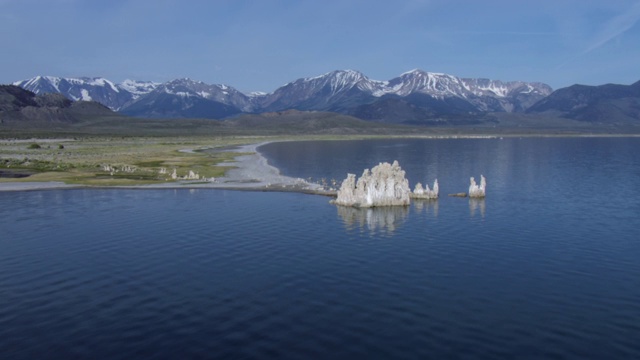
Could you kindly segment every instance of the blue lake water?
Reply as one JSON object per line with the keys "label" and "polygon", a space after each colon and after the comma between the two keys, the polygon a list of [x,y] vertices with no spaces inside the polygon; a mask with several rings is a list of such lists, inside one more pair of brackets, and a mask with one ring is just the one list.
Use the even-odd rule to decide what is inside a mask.
{"label": "blue lake water", "polygon": [[[358,210],[331,205],[327,197],[301,194],[212,190],[59,190],[0,193],[0,359],[260,358],[287,359],[419,358],[510,359],[516,358],[597,359],[640,359],[640,156],[640,138],[511,138],[272,143],[260,149],[285,175],[342,180],[348,171],[358,174],[382,161],[399,160],[413,188],[416,181],[431,183],[438,177],[442,197],[436,202],[413,202],[410,207]],[[445,196],[449,193],[467,191],[469,177],[482,174],[488,178],[487,199],[480,201]]]}

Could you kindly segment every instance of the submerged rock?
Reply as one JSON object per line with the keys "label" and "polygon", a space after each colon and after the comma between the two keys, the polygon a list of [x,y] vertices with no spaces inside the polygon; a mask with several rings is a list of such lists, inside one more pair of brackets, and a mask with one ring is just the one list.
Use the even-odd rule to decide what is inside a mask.
{"label": "submerged rock", "polygon": [[371,170],[365,169],[361,177],[356,181],[356,174],[348,174],[337,193],[337,198],[333,201],[336,205],[359,207],[398,206],[405,206],[410,204],[410,197],[411,191],[409,187],[408,181],[405,177],[405,172],[400,167],[396,160],[392,164],[386,163],[380,163]]}
{"label": "submerged rock", "polygon": [[430,189],[428,185],[424,189],[421,183],[417,183],[413,191],[410,195],[411,198],[420,199],[437,199],[439,195],[439,188],[437,178],[433,185],[433,189]]}
{"label": "submerged rock", "polygon": [[477,185],[473,176],[470,178],[469,197],[472,198],[484,198],[486,195],[486,180],[485,178],[482,174],[481,177],[480,185]]}

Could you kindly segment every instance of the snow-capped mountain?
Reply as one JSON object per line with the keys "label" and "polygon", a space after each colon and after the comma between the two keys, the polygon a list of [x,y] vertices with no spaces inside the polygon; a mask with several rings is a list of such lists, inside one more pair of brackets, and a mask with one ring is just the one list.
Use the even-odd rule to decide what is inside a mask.
{"label": "snow-capped mountain", "polygon": [[551,93],[552,89],[548,85],[540,83],[528,83],[520,81],[503,82],[498,80],[466,78],[461,78],[447,74],[427,72],[417,69],[404,73],[386,83],[385,93],[392,93],[401,96],[405,96],[417,92],[427,94],[439,98],[455,96],[464,98],[481,97],[488,96],[498,98],[506,98],[519,93],[534,94],[545,96]]}
{"label": "snow-capped mountain", "polygon": [[136,101],[121,109],[122,114],[141,117],[172,118],[222,118],[241,113],[243,108],[247,113],[252,109],[249,97],[230,87],[223,85],[211,85],[185,78],[186,79],[178,79],[159,85],[152,91],[146,94]]}
{"label": "snow-capped mountain", "polygon": [[451,75],[436,73],[425,72],[421,70],[416,69],[405,73],[397,77],[386,82],[383,92],[376,94],[379,96],[387,94],[393,94],[403,97],[417,92],[427,94],[435,98],[454,97],[461,97],[466,98],[469,91],[461,79]]}
{"label": "snow-capped mountain", "polygon": [[199,97],[239,108],[242,112],[251,112],[255,107],[253,103],[252,96],[248,96],[234,88],[223,84],[217,84],[211,85],[200,81],[196,81],[186,78],[182,79],[177,79],[163,84],[159,86],[153,91],[184,97]]}
{"label": "snow-capped mountain", "polygon": [[160,84],[156,84],[158,83],[127,80],[120,84],[116,84],[106,79],[98,77],[94,78],[85,77],[75,78],[66,78],[47,76],[38,76],[31,79],[15,82],[13,85],[19,86],[36,94],[53,93],[60,93],[71,100],[78,101],[96,101],[116,111],[121,109],[126,105],[132,102],[151,91]]}
{"label": "snow-capped mountain", "polygon": [[284,85],[272,93],[265,96],[260,103],[263,109],[272,111],[293,108],[301,110],[325,110],[354,113],[348,110],[355,106],[370,105],[388,97],[399,97],[409,101],[413,98],[422,98],[429,97],[431,103],[439,101],[448,104],[469,104],[462,107],[466,113],[470,108],[477,112],[497,111],[502,112],[521,112],[553,91],[547,84],[517,81],[507,82],[485,79],[477,79],[461,78],[446,74],[425,72],[421,70],[413,70],[387,81],[372,80],[359,72],[351,70],[341,70],[314,77],[299,79]]}
{"label": "snow-capped mountain", "polygon": [[452,75],[427,72],[416,69],[387,81],[373,80],[360,72],[352,70],[337,70],[318,76],[298,79],[282,86],[270,93],[257,93],[245,94],[227,85],[212,85],[189,79],[178,79],[162,84],[129,80],[117,84],[102,78],[70,78],[40,77],[13,83],[36,93],[58,92],[73,100],[94,100],[123,113],[135,116],[190,117],[220,118],[240,113],[256,113],[291,109],[304,110],[331,111],[354,115],[368,120],[393,121],[410,121],[401,116],[411,117],[412,121],[427,117],[455,114],[476,114],[490,112],[521,112],[551,93],[552,89],[547,84],[516,81],[507,82],[485,79],[460,78]]}
{"label": "snow-capped mountain", "polygon": [[271,93],[257,99],[260,108],[264,111],[278,111],[287,109],[310,110],[324,110],[342,112],[356,104],[370,102],[376,97],[372,94],[379,92],[384,86],[383,82],[370,79],[360,72],[349,70],[338,70],[319,76],[301,79],[285,84]]}

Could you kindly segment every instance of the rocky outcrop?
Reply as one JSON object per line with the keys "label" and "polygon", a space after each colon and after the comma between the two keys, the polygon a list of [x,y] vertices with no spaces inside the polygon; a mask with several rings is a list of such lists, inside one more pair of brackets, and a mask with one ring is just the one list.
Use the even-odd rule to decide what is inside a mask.
{"label": "rocky outcrop", "polygon": [[119,167],[113,166],[109,164],[105,164],[107,165],[102,165],[102,170],[105,172],[109,172],[111,176],[119,172],[129,173],[133,173],[137,171],[137,167],[128,165],[124,165]]}
{"label": "rocky outcrop", "polygon": [[152,175],[158,175],[156,179],[172,180],[178,181],[183,180],[199,180],[205,182],[216,182],[216,178],[214,177],[209,178],[202,176],[197,172],[190,170],[184,175],[181,177],[175,167],[171,173],[164,167],[159,168],[159,170],[153,170],[135,167],[136,166],[126,165],[116,166],[108,164],[103,164],[101,167],[103,172],[108,172],[112,177],[118,173],[134,174],[134,173],[148,176]]}
{"label": "rocky outcrop", "polygon": [[469,197],[472,198],[484,198],[486,195],[486,180],[485,178],[482,174],[481,177],[480,185],[477,185],[473,176],[470,178]]}
{"label": "rocky outcrop", "polygon": [[177,169],[174,168],[172,173],[170,175],[171,179],[174,180],[200,180],[214,182],[216,178],[211,178],[209,179],[205,177],[201,177],[198,173],[191,170],[189,170],[188,174],[183,176],[179,176],[177,172]]}
{"label": "rocky outcrop", "polygon": [[365,169],[361,177],[356,181],[356,174],[348,174],[337,193],[337,198],[333,202],[337,205],[359,207],[400,206],[405,206],[410,204],[410,197],[411,191],[409,187],[408,181],[405,177],[405,172],[400,167],[396,160],[392,164],[386,163],[380,163],[371,170]]}
{"label": "rocky outcrop", "polygon": [[411,198],[418,199],[437,199],[439,195],[439,188],[437,178],[433,185],[433,189],[430,189],[428,185],[424,189],[421,183],[417,183],[413,191],[410,195]]}

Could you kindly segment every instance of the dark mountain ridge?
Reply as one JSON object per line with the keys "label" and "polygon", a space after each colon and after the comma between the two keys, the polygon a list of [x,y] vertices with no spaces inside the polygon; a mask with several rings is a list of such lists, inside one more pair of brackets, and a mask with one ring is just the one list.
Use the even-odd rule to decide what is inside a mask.
{"label": "dark mountain ridge", "polygon": [[75,102],[58,93],[47,93],[39,95],[14,85],[0,85],[0,121],[5,123],[75,123],[89,117],[106,116],[115,116],[116,114],[102,104],[91,101],[85,101]]}
{"label": "dark mountain ridge", "polygon": [[557,90],[528,109],[527,114],[555,114],[564,118],[588,122],[607,123],[640,121],[640,80],[630,85],[608,84],[598,86],[574,85]]}

